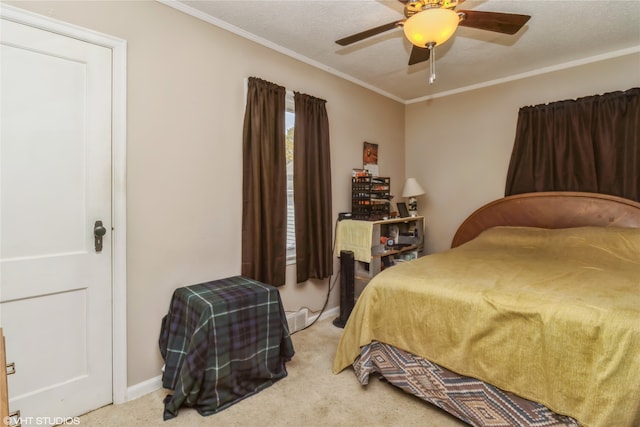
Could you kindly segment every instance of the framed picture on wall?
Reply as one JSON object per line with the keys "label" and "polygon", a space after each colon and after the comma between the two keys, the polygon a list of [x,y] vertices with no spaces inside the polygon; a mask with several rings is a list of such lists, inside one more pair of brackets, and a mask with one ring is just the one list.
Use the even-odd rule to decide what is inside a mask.
{"label": "framed picture on wall", "polygon": [[370,142],[364,142],[363,151],[363,164],[364,166],[373,164],[376,165],[378,164],[378,144],[368,143]]}
{"label": "framed picture on wall", "polygon": [[400,203],[396,203],[399,215],[403,218],[408,217],[410,216],[407,208],[406,203],[402,202],[398,202]]}
{"label": "framed picture on wall", "polygon": [[363,165],[364,169],[368,171],[372,176],[378,176],[378,144],[368,143],[370,142],[364,142],[363,151]]}

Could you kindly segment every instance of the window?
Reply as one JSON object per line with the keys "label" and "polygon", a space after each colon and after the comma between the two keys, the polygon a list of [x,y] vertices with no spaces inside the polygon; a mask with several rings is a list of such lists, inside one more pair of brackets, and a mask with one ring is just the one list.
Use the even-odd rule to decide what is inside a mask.
{"label": "window", "polygon": [[285,132],[286,156],[287,162],[286,166],[287,180],[287,234],[286,238],[287,256],[287,263],[295,263],[296,257],[295,223],[294,210],[293,161],[295,112],[294,111],[294,98],[292,92],[287,91],[286,98],[285,127]]}

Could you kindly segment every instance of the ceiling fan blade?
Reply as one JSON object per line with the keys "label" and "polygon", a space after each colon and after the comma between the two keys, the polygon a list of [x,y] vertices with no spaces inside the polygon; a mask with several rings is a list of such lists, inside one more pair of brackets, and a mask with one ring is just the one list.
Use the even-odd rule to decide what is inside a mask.
{"label": "ceiling fan blade", "polygon": [[467,10],[457,11],[463,14],[463,18],[458,25],[463,26],[497,32],[512,35],[519,31],[531,17],[527,15],[479,11]]}
{"label": "ceiling fan blade", "polygon": [[428,60],[430,56],[430,49],[426,48],[421,48],[414,45],[412,48],[410,56],[408,65],[413,65],[418,63],[423,62]]}
{"label": "ceiling fan blade", "polygon": [[395,28],[404,21],[402,20],[396,21],[373,28],[364,31],[344,38],[336,41],[337,44],[344,46],[360,41],[372,36],[391,30]]}

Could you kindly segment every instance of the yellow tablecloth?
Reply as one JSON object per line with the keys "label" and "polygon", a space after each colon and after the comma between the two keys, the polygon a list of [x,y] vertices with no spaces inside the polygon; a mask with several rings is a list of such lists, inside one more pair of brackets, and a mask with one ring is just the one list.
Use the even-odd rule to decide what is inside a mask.
{"label": "yellow tablecloth", "polygon": [[[335,250],[338,255],[342,250],[354,252],[354,258],[359,261],[370,263],[371,257],[373,222],[369,221],[347,220],[343,220],[338,223],[336,234]],[[375,243],[379,244],[380,242]]]}

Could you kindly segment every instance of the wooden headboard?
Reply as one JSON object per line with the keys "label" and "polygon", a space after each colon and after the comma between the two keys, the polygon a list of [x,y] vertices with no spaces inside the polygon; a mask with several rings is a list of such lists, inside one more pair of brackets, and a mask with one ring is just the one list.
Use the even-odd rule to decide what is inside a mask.
{"label": "wooden headboard", "polygon": [[640,228],[640,203],[623,198],[604,194],[573,192],[537,192],[510,196],[496,200],[485,205],[474,212],[459,227],[453,239],[451,247],[456,247],[474,238],[486,229],[495,226],[527,226],[545,228],[567,228],[585,226],[612,226]]}

